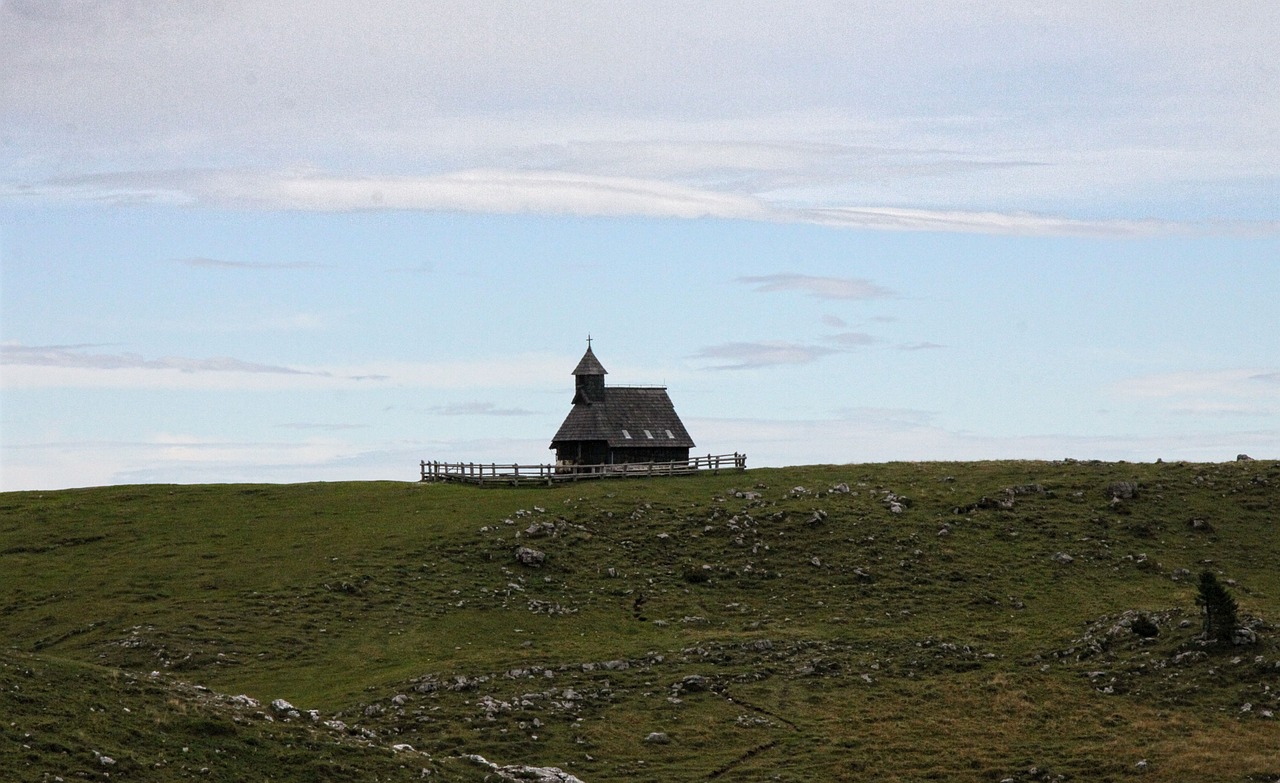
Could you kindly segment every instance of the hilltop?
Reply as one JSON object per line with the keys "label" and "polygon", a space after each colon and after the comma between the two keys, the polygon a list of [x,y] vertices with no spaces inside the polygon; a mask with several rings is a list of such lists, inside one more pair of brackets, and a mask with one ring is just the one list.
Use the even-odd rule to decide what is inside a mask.
{"label": "hilltop", "polygon": [[[286,485],[131,486],[0,494],[0,767],[15,779],[206,780],[476,780],[534,770],[496,770],[466,756],[477,754],[496,764],[558,769],[589,783],[629,780],[1232,780],[1280,780],[1275,742],[1280,704],[1280,532],[1280,462],[1140,464],[1063,461],[839,465],[516,489],[380,482]],[[1245,626],[1237,646],[1202,642],[1195,576],[1209,569],[1233,592]]]}

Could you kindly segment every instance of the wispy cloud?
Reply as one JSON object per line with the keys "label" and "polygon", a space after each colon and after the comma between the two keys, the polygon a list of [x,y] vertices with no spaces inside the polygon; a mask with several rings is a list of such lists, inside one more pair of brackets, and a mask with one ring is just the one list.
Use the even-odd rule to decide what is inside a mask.
{"label": "wispy cloud", "polygon": [[706,347],[695,354],[694,358],[713,362],[707,368],[718,370],[740,370],[782,365],[792,365],[812,363],[822,357],[840,352],[834,349],[816,345],[779,341],[735,342]]}
{"label": "wispy cloud", "polygon": [[746,276],[737,278],[738,282],[755,286],[756,292],[767,292],[792,291],[799,292],[814,298],[833,300],[865,300],[896,296],[894,292],[868,280],[859,278],[823,277],[792,273],[779,273],[760,276]]}
{"label": "wispy cloud", "polygon": [[96,345],[28,346],[12,343],[0,345],[0,364],[7,368],[0,375],[0,388],[98,388],[259,390],[276,389],[360,389],[376,385],[394,384],[406,388],[445,389],[541,388],[562,375],[566,363],[571,367],[574,359],[546,354],[524,354],[467,361],[412,362],[376,360],[365,363],[312,366],[258,363],[230,357],[195,358],[171,357],[149,358],[139,354],[95,352]]}
{"label": "wispy cloud", "polygon": [[522,416],[537,415],[536,412],[520,408],[499,408],[495,404],[486,402],[471,402],[432,407],[427,410],[432,413],[448,416]]}
{"label": "wispy cloud", "polygon": [[880,338],[864,332],[847,331],[836,334],[827,336],[823,338],[825,341],[843,346],[849,348],[861,347],[875,344],[881,342]]}
{"label": "wispy cloud", "polygon": [[891,424],[910,426],[926,426],[936,419],[937,413],[933,411],[900,408],[870,407],[843,408],[834,412],[840,419],[880,425]]}
{"label": "wispy cloud", "polygon": [[290,422],[273,425],[278,429],[283,429],[305,431],[330,431],[332,432],[365,429],[370,425],[362,424],[322,423],[318,422]]}
{"label": "wispy cloud", "polygon": [[911,351],[934,350],[946,347],[940,344],[928,341],[921,342],[902,344],[897,346],[898,349],[904,351]]}
{"label": "wispy cloud", "polygon": [[[464,169],[428,176],[332,173],[314,170],[193,170],[118,172],[0,186],[0,199],[170,204],[223,208],[335,212],[365,210],[443,211],[498,214],[538,214],[615,217],[714,218],[776,223],[804,223],[860,230],[913,231],[1032,236],[1133,237],[1159,235],[1273,235],[1280,232],[1280,221],[1089,220],[1029,212],[945,210],[859,205],[804,206],[771,198],[768,194],[688,181],[559,170],[505,169]],[[232,269],[317,269],[322,264],[250,262],[197,257],[179,260],[193,266]],[[820,298],[867,298],[845,285],[822,292],[816,278],[807,291]]]}
{"label": "wispy cloud", "polygon": [[171,370],[187,373],[227,372],[244,373],[267,373],[293,375],[324,375],[328,374],[297,369],[291,367],[250,362],[229,357],[218,357],[199,359],[180,357],[145,358],[138,354],[126,353],[121,354],[87,353],[82,349],[94,346],[27,346],[15,344],[0,345],[0,364],[99,370]]}
{"label": "wispy cloud", "polygon": [[1126,379],[1114,385],[1114,390],[1120,397],[1139,401],[1146,406],[1162,406],[1167,412],[1180,415],[1212,417],[1269,416],[1280,414],[1280,398],[1275,391],[1280,379],[1280,372],[1267,369],[1229,369],[1153,374]]}
{"label": "wispy cloud", "polygon": [[321,269],[330,268],[325,265],[306,262],[259,262],[237,261],[199,257],[191,257],[187,258],[175,259],[176,263],[192,267],[224,269],[255,270],[285,269],[289,270],[312,269]]}

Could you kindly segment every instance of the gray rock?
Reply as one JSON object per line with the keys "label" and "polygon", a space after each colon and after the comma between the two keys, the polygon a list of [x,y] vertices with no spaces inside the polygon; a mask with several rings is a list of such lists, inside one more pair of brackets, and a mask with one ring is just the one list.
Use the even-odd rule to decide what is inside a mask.
{"label": "gray rock", "polygon": [[1132,499],[1137,496],[1139,488],[1137,483],[1124,481],[1110,483],[1107,488],[1108,493],[1115,499],[1127,500]]}
{"label": "gray rock", "polygon": [[554,523],[550,522],[540,522],[536,521],[532,523],[523,531],[524,535],[530,538],[537,538],[554,535],[556,531],[556,527]]}
{"label": "gray rock", "polygon": [[1073,562],[1075,558],[1064,552],[1058,552],[1053,555],[1052,560],[1061,564],[1069,564]]}
{"label": "gray rock", "polygon": [[1257,634],[1254,630],[1247,628],[1237,628],[1232,635],[1232,644],[1239,646],[1256,644],[1258,640]]}
{"label": "gray rock", "polygon": [[710,688],[711,682],[709,678],[701,675],[688,675],[672,685],[672,689],[675,690],[689,693],[706,691]]}
{"label": "gray rock", "polygon": [[522,565],[533,567],[539,567],[545,562],[546,556],[543,552],[528,547],[520,546],[515,552],[515,559]]}
{"label": "gray rock", "polygon": [[644,741],[650,744],[669,744],[671,741],[669,736],[664,732],[652,732],[647,735]]}

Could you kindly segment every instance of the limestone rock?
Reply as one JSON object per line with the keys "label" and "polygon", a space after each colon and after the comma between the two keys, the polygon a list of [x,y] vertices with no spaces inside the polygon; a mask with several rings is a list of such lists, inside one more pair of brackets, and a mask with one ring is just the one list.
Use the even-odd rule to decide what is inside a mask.
{"label": "limestone rock", "polygon": [[538,550],[522,546],[515,550],[515,559],[522,565],[533,567],[540,567],[545,562],[546,554]]}

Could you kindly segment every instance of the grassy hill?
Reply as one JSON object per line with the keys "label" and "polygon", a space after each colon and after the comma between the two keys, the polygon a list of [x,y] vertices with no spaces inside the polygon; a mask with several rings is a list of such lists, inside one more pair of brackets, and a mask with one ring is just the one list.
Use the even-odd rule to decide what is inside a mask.
{"label": "grassy hill", "polygon": [[[1280,646],[1273,624],[1280,614],[1280,462],[1125,464],[1065,461],[818,466],[514,490],[396,483],[118,487],[0,494],[0,769],[3,780],[103,779],[118,780],[481,780],[502,772],[465,757],[475,753],[495,764],[558,768],[585,781],[679,780],[1274,781],[1280,778]],[[1207,568],[1228,584],[1256,641],[1214,646],[1201,641],[1195,577]],[[517,548],[537,550],[541,563],[520,563]],[[1154,637],[1133,630],[1140,616],[1155,623]]]}

